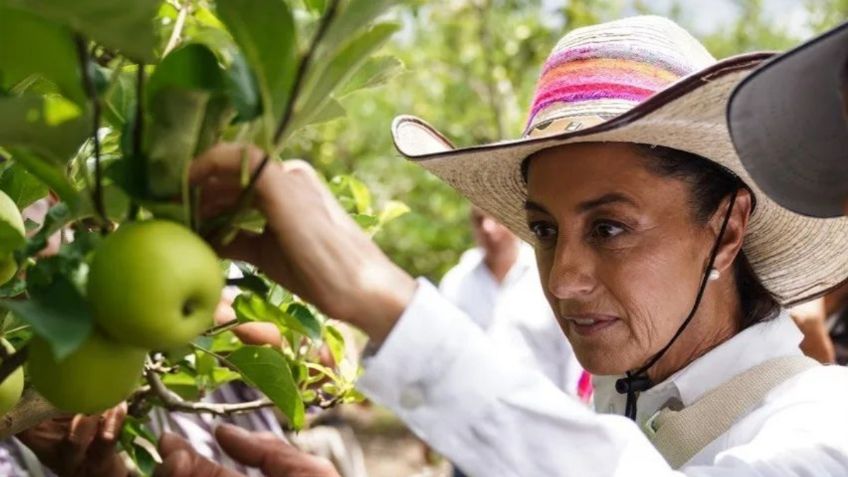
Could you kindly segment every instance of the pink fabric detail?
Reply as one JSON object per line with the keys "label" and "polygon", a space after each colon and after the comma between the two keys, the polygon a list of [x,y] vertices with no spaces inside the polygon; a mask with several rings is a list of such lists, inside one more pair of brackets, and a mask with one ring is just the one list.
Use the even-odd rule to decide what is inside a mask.
{"label": "pink fabric detail", "polygon": [[528,124],[532,123],[534,116],[542,109],[553,103],[573,103],[596,99],[619,99],[637,102],[641,102],[653,95],[656,91],[633,86],[611,83],[589,83],[584,84],[550,88],[546,90],[540,90],[533,104]]}
{"label": "pink fabric detail", "polygon": [[587,403],[591,402],[592,397],[593,393],[592,378],[591,374],[584,370],[581,374],[578,382],[577,391],[577,395],[580,400]]}

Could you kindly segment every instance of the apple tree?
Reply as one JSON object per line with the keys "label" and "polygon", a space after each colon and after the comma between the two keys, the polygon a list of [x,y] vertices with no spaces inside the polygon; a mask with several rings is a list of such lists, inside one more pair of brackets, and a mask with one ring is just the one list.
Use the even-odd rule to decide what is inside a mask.
{"label": "apple tree", "polygon": [[[360,370],[344,356],[347,344],[336,324],[247,264],[219,261],[209,244],[224,244],[240,230],[262,231],[262,218],[249,207],[252,189],[266,162],[286,158],[287,145],[305,127],[344,116],[339,96],[380,84],[400,65],[375,53],[400,27],[384,19],[391,0],[65,0],[0,0],[0,306],[2,317],[0,356],[0,435],[9,436],[59,412],[97,413],[127,399],[131,406],[120,443],[145,474],[154,464],[145,417],[152,408],[223,415],[276,406],[290,429],[307,427],[309,411],[361,399],[352,386]],[[221,140],[253,144],[265,151],[262,166],[245,176],[237,212],[203,221],[198,212],[199,193],[189,185],[188,174],[193,158]],[[352,176],[330,178],[330,187],[361,226],[374,233],[407,209],[395,201],[376,211],[367,188]],[[235,379],[260,390],[263,397],[247,404],[203,402],[203,395]],[[243,344],[231,330],[247,322],[270,322],[282,335],[282,346]],[[225,285],[239,289],[232,304],[236,319],[214,324],[213,316]],[[33,208],[48,206],[45,214],[31,214]],[[329,353],[331,364],[318,358]]]}

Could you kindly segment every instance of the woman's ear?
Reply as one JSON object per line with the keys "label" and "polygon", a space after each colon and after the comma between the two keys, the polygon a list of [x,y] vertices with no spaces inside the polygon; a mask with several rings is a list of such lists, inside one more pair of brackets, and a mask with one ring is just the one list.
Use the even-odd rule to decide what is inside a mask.
{"label": "woman's ear", "polygon": [[[746,188],[742,187],[738,191],[730,213],[730,217],[723,235],[720,240],[713,267],[723,274],[734,262],[742,247],[752,209],[752,199],[751,192]],[[729,196],[711,219],[711,228],[713,229],[714,237],[718,237],[723,223],[728,212],[728,208],[732,204]]]}

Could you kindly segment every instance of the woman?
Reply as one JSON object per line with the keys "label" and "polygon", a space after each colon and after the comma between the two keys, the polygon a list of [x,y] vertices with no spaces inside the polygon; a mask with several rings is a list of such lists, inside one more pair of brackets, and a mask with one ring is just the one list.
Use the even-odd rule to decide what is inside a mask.
{"label": "woman", "polygon": [[[749,181],[730,143],[723,111],[733,86],[765,56],[751,55],[716,63],[696,40],[667,19],[636,17],[573,31],[562,38],[543,69],[524,139],[455,151],[438,132],[415,118],[400,118],[394,125],[395,143],[402,152],[450,183],[475,203],[535,245],[543,288],[564,332],[586,370],[596,375],[596,415],[561,393],[538,374],[521,369],[498,354],[483,335],[425,281],[415,281],[389,261],[342,210],[307,165],[291,162],[273,164],[259,179],[255,205],[269,220],[261,236],[242,235],[221,249],[223,255],[256,263],[276,280],[333,316],[361,327],[371,338],[375,354],[368,359],[360,386],[371,398],[394,409],[417,433],[471,475],[692,476],[848,476],[847,408],[848,370],[819,366],[800,356],[798,330],[779,307],[819,295],[848,277],[848,257],[842,251],[848,237],[848,221],[804,218],[774,204]],[[192,180],[203,189],[205,215],[215,215],[232,208],[240,192],[243,147],[223,144],[203,156],[192,170]],[[252,150],[254,167],[262,155]]]}

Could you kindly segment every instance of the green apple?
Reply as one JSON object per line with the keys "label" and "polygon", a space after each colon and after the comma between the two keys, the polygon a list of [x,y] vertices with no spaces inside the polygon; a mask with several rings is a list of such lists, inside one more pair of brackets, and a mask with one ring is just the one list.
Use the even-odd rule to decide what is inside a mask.
{"label": "green apple", "polygon": [[[4,192],[0,191],[0,222],[5,222],[9,224],[23,236],[25,236],[25,229],[23,219],[20,212],[12,199]],[[0,285],[4,284],[14,277],[17,272],[18,267],[16,262],[11,254],[0,257]]]}
{"label": "green apple", "polygon": [[13,278],[17,274],[18,268],[17,263],[13,256],[9,255],[4,258],[0,260],[0,285],[4,284]]}
{"label": "green apple", "polygon": [[[24,385],[24,376],[23,369],[19,367],[0,384],[0,416],[4,415],[15,406],[21,397]],[[0,339],[0,342],[5,348],[8,353],[12,353],[16,350],[4,339]]]}
{"label": "green apple", "polygon": [[124,400],[138,387],[144,364],[146,350],[113,341],[96,329],[81,346],[61,361],[57,361],[48,342],[38,337],[34,338],[29,345],[28,369],[32,384],[39,393],[56,407],[64,411],[72,413],[95,414],[110,408]]}
{"label": "green apple", "polygon": [[88,297],[95,320],[108,335],[118,341],[149,349],[167,349],[185,345],[213,324],[213,314],[219,301],[223,284],[223,276],[216,254],[201,238],[183,226],[169,221],[153,220],[123,225],[103,241],[95,252],[88,278]]}

